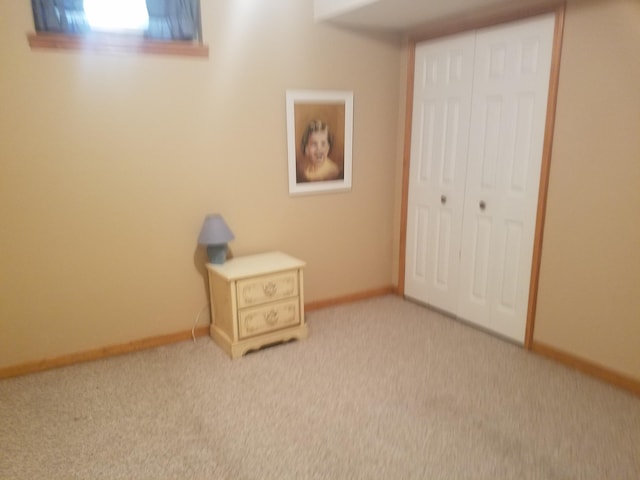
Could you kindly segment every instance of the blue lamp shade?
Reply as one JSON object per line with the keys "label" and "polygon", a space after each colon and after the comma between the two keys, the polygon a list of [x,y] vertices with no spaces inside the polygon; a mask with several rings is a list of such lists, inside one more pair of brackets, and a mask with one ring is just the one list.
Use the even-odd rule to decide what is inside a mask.
{"label": "blue lamp shade", "polygon": [[227,254],[227,243],[235,238],[233,233],[229,228],[220,214],[211,214],[206,216],[198,238],[198,243],[207,246],[207,252],[210,262],[216,264],[224,264]]}

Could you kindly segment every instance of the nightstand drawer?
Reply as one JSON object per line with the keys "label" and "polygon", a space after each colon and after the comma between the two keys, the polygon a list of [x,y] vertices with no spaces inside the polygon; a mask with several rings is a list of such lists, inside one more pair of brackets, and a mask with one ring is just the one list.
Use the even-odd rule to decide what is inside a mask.
{"label": "nightstand drawer", "polygon": [[298,295],[298,275],[297,271],[291,271],[278,274],[237,281],[237,298],[238,308],[249,307]]}
{"label": "nightstand drawer", "polygon": [[238,312],[239,328],[239,337],[243,338],[283,328],[300,324],[299,299],[295,298],[290,300],[259,307],[243,310]]}

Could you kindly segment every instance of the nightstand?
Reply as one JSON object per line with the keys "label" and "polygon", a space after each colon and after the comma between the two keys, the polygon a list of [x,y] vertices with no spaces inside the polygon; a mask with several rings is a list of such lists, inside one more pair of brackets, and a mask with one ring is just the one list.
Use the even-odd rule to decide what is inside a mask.
{"label": "nightstand", "polygon": [[214,315],[210,331],[213,340],[232,358],[240,357],[250,350],[258,349],[264,346],[294,339],[305,339],[308,335],[308,329],[304,319],[303,271],[305,262],[280,252],[269,252],[261,254],[233,258],[221,265],[207,263],[210,298]]}

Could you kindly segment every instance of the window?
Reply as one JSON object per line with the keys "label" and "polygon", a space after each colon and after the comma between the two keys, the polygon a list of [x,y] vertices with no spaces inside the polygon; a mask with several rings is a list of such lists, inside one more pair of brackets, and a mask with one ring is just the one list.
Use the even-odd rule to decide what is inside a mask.
{"label": "window", "polygon": [[29,35],[29,42],[32,48],[59,48],[76,49],[138,51],[149,53],[165,53],[183,55],[208,56],[208,47],[202,44],[200,8],[200,0],[32,0],[32,6],[36,35]]}
{"label": "window", "polygon": [[93,31],[97,31],[126,32],[130,31],[139,32],[144,32],[149,27],[149,16],[145,0],[83,0],[84,10],[89,27]]}

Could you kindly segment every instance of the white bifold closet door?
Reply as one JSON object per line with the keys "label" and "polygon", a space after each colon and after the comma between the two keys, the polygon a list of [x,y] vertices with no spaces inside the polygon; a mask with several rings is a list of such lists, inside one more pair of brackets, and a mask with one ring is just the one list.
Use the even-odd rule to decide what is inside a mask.
{"label": "white bifold closet door", "polygon": [[413,114],[408,199],[405,294],[453,313],[457,311],[459,256],[467,159],[474,58],[474,34],[465,34],[416,46]]}
{"label": "white bifold closet door", "polygon": [[416,46],[414,95],[408,203],[405,281],[405,294],[519,342],[524,341],[549,83],[555,16],[550,14],[531,19],[428,42]]}

